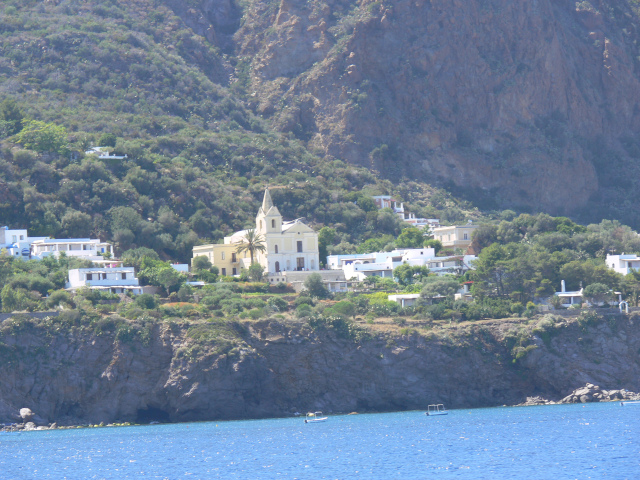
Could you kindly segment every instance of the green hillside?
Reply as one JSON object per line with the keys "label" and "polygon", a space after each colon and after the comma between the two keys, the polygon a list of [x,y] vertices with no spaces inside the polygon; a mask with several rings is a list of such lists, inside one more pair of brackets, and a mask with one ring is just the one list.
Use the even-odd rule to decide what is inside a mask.
{"label": "green hillside", "polygon": [[[271,88],[285,76],[260,84],[258,68],[268,57],[250,57],[280,34],[267,26],[276,21],[276,3],[145,0],[6,1],[0,6],[0,224],[29,228],[31,235],[92,236],[115,242],[118,253],[141,245],[157,250],[163,258],[187,261],[193,244],[218,241],[227,233],[252,223],[265,186],[272,186],[274,198],[285,218],[305,217],[317,229],[327,224],[337,229],[335,243],[349,242],[355,244],[380,235],[397,235],[401,226],[389,212],[379,212],[361,195],[393,194],[419,217],[440,218],[444,223],[499,217],[500,211],[481,211],[434,184],[471,199],[482,199],[487,209],[507,203],[507,194],[494,189],[465,188],[440,176],[386,179],[390,171],[356,166],[352,159],[325,150],[312,138],[315,134],[302,107],[310,102],[304,91],[282,96],[277,109],[268,109],[280,92]],[[103,161],[82,152],[103,142],[127,159]],[[402,147],[381,145],[376,151],[389,167]],[[291,107],[285,129],[279,112]],[[365,156],[355,164],[377,165]],[[543,207],[520,206],[522,211],[535,212]],[[369,16],[355,16],[354,21],[366,21]]]}
{"label": "green hillside", "polygon": [[[397,221],[384,228],[385,213],[365,211],[353,203],[358,198],[345,194],[363,189],[371,194],[392,192],[413,203],[414,213],[462,221],[474,210],[425,184],[405,184],[401,189],[379,179],[375,173],[308,150],[298,139],[273,131],[267,122],[246,108],[244,82],[233,75],[233,61],[191,30],[168,9],[148,1],[128,2],[65,2],[59,5],[30,1],[5,6],[0,25],[0,98],[5,99],[4,126],[10,125],[7,100],[23,113],[23,127],[30,119],[65,128],[63,145],[34,146],[5,128],[0,168],[2,196],[0,222],[17,227],[28,227],[32,235],[71,236],[96,236],[115,241],[119,252],[139,245],[154,248],[168,258],[187,260],[193,244],[215,240],[253,221],[265,185],[274,186],[274,198],[286,218],[303,217],[316,224],[335,224],[345,240],[354,242],[376,233],[397,233]],[[97,145],[107,133],[117,137],[115,152],[128,155],[127,160],[104,162],[82,154],[90,145]]]}

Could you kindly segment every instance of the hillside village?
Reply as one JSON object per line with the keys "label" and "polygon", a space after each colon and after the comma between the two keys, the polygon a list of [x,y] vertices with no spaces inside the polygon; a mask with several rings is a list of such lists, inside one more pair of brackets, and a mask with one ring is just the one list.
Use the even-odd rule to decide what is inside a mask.
{"label": "hillside village", "polygon": [[[8,277],[2,292],[2,311],[39,310],[54,307],[61,309],[74,305],[73,295],[88,297],[95,306],[106,300],[142,297],[136,304],[156,306],[159,299],[204,302],[204,306],[216,308],[207,298],[220,289],[243,285],[242,289],[273,294],[295,292],[302,298],[337,298],[338,306],[368,304],[359,311],[385,315],[414,315],[438,318],[477,318],[529,314],[561,308],[579,308],[583,306],[629,306],[630,292],[617,291],[625,285],[621,278],[635,278],[640,267],[640,257],[627,254],[607,254],[604,264],[599,267],[601,278],[577,278],[578,288],[568,289],[564,278],[557,287],[546,278],[537,278],[540,285],[529,299],[523,291],[508,295],[499,293],[499,283],[490,291],[482,288],[496,271],[483,278],[487,252],[499,244],[480,245],[488,226],[466,225],[441,226],[437,219],[419,219],[405,214],[404,207],[387,195],[373,198],[378,208],[391,208],[407,226],[399,236],[411,237],[411,246],[399,241],[383,251],[332,254],[320,259],[321,235],[301,219],[284,220],[267,187],[255,219],[255,225],[226,236],[220,244],[202,244],[194,247],[191,265],[163,262],[152,250],[144,248],[126,252],[118,259],[111,243],[89,238],[54,239],[47,237],[29,237],[26,229],[0,228],[0,245],[4,262],[41,262],[53,269],[58,283],[52,288],[31,285],[25,280],[14,282]],[[234,309],[238,313],[249,310],[254,318],[269,314],[263,301]],[[270,298],[269,302],[279,304],[278,311],[287,311],[292,305]],[[488,308],[479,308],[491,297],[503,301]],[[305,303],[295,302],[294,307],[314,305],[314,299]],[[576,277],[567,277],[571,287],[576,287]],[[63,287],[59,278],[60,274],[66,275]],[[503,281],[512,275],[502,271]],[[310,314],[309,308],[302,308],[301,312]]]}

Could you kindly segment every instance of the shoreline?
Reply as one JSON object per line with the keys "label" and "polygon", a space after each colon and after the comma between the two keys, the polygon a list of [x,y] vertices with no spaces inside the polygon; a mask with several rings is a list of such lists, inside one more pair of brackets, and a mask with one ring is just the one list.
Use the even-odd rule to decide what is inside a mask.
{"label": "shoreline", "polygon": [[[598,385],[586,384],[585,386],[577,389],[567,396],[557,401],[549,400],[539,396],[527,397],[526,401],[518,404],[510,405],[496,405],[492,407],[475,407],[478,408],[489,408],[520,407],[596,403],[607,403],[640,401],[640,393],[631,392],[624,389],[612,390],[603,390]],[[58,426],[56,422],[47,426],[43,425],[37,425],[33,422],[18,423],[0,428],[0,433],[16,433],[57,430],[67,430],[97,428],[104,428],[182,424],[191,423],[242,421],[273,419],[303,418],[302,414],[284,417],[243,418],[233,419],[218,419],[187,422],[154,422],[146,423],[120,422],[93,424],[63,425]],[[330,413],[331,416],[345,416],[363,414],[377,414],[416,411],[422,411],[422,409],[414,409],[412,410],[380,411],[348,412]]]}

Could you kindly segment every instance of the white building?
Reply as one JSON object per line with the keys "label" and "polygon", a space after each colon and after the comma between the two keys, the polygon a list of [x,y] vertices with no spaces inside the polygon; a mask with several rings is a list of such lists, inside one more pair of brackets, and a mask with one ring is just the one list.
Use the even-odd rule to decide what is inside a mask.
{"label": "white building", "polygon": [[[293,271],[319,271],[318,233],[298,219],[291,221],[284,221],[278,209],[273,203],[269,190],[265,189],[263,201],[256,217],[255,233],[262,238],[265,252],[257,252],[253,261],[262,265],[268,275]],[[239,275],[242,269],[249,269],[251,261],[250,254],[246,251],[241,253],[237,253],[238,246],[245,241],[247,230],[241,230],[223,239],[224,244],[213,244],[194,246],[193,251],[193,258],[200,256],[206,256],[214,266],[218,267],[222,275]]]}
{"label": "white building", "polygon": [[606,260],[606,265],[611,269],[623,275],[626,275],[631,272],[640,270],[640,258],[635,254],[632,255],[628,254],[623,254],[621,255],[607,255]]}
{"label": "white building", "polygon": [[291,284],[296,292],[304,291],[304,283],[310,274],[316,273],[320,275],[325,286],[329,291],[334,293],[347,292],[349,288],[350,284],[347,280],[342,270],[321,270],[316,272],[306,271],[288,271],[276,273],[268,275],[267,280],[271,285],[277,285],[281,282],[287,284]]}
{"label": "white building", "polygon": [[378,209],[390,208],[405,222],[419,228],[423,228],[428,227],[432,229],[439,226],[439,219],[434,219],[418,218],[412,213],[405,213],[404,205],[402,202],[398,203],[393,197],[386,195],[379,195],[372,197]]}
{"label": "white building", "polygon": [[[583,287],[578,291],[566,291],[565,282],[563,279],[561,282],[561,291],[554,294],[562,300],[561,307],[568,308],[574,305],[579,305],[584,304],[591,307],[593,305],[585,299],[583,295]],[[617,306],[622,300],[622,296],[621,292],[612,292],[614,300],[609,303]],[[604,302],[598,302],[595,306],[602,306]]]}
{"label": "white building", "polygon": [[75,269],[69,270],[69,280],[66,285],[66,289],[73,291],[83,287],[111,292],[112,293],[126,293],[128,290],[134,294],[139,294],[143,293],[143,287],[139,286],[139,281],[135,276],[135,272],[134,267],[125,267],[103,268],[96,267],[92,268]]}
{"label": "white building", "polygon": [[400,249],[389,252],[376,252],[367,254],[333,255],[327,257],[327,264],[330,269],[343,269],[346,278],[361,281],[370,276],[378,276],[384,278],[393,278],[393,270],[404,263],[414,266],[426,266],[431,272],[439,275],[450,274],[461,274],[473,268],[472,262],[477,258],[473,255],[436,257],[434,248],[423,248],[421,249]]}
{"label": "white building", "polygon": [[293,221],[283,222],[283,218],[278,209],[273,203],[268,189],[266,188],[262,205],[259,210],[256,219],[256,230],[265,240],[266,251],[257,253],[257,260],[265,269],[269,273],[277,273],[283,271],[319,271],[318,234],[312,229],[298,219]]}
{"label": "white building", "polygon": [[10,229],[6,226],[0,227],[0,249],[6,249],[7,253],[15,258],[28,259],[30,258],[32,241],[43,240],[48,239],[48,237],[29,237],[26,229]]}
{"label": "white building", "polygon": [[85,151],[85,155],[97,155],[100,160],[120,160],[128,158],[126,154],[122,156],[121,155],[111,154],[109,147],[92,147],[89,151]]}
{"label": "white building", "polygon": [[400,304],[402,308],[413,306],[417,303],[420,297],[420,294],[396,294],[394,295],[389,295],[388,298],[389,301],[393,301]]}
{"label": "white building", "polygon": [[113,248],[111,244],[107,242],[102,242],[98,239],[81,238],[79,239],[45,239],[32,242],[31,247],[31,258],[40,259],[49,256],[59,257],[62,251],[69,257],[77,257],[100,263],[110,263],[114,260],[105,260],[102,254],[108,253],[113,258]]}

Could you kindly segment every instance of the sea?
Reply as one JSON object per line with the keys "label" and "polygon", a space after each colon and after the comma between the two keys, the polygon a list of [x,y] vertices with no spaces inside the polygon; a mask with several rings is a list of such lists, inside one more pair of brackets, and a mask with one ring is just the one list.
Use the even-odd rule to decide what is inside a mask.
{"label": "sea", "polygon": [[618,403],[585,404],[450,410],[447,416],[426,416],[423,411],[349,415],[328,415],[327,422],[305,425],[303,417],[245,421],[208,422],[25,432],[0,435],[0,479],[120,479],[387,479],[631,479],[640,479],[640,406],[622,406]]}

